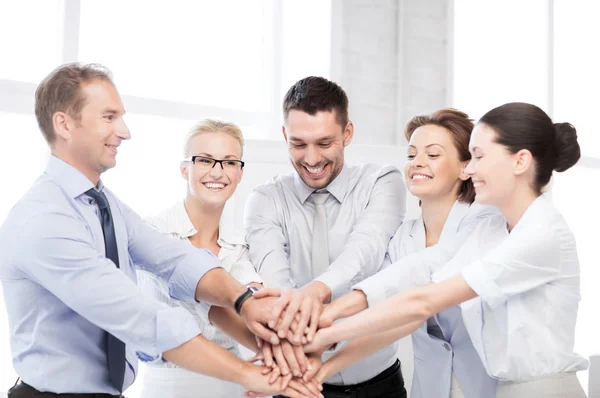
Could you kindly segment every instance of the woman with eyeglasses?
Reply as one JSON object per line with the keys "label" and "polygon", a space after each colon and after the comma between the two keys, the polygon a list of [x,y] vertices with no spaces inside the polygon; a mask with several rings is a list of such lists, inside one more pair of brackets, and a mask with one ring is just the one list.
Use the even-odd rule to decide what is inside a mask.
{"label": "woman with eyeglasses", "polygon": [[[222,215],[226,202],[234,193],[243,176],[243,137],[240,128],[234,124],[215,120],[204,120],[192,129],[185,140],[184,159],[180,165],[181,176],[186,180],[185,198],[156,216],[147,220],[158,229],[179,239],[186,240],[192,245],[212,251],[221,261],[221,265],[242,284],[260,286],[261,280],[250,262],[243,232],[239,232],[222,220]],[[180,398],[204,396],[219,397],[240,397],[243,393],[239,385],[191,372],[159,359],[147,363],[143,381],[142,398]],[[213,316],[203,304],[192,305],[175,301],[170,298],[166,284],[152,275],[140,270],[138,275],[139,285],[149,295],[174,307],[181,307],[194,314],[204,337],[239,355],[237,342],[211,324]]]}

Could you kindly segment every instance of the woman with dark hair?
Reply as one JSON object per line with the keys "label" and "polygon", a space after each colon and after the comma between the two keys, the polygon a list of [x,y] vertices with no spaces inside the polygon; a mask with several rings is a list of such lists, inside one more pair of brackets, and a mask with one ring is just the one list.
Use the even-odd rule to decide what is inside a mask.
{"label": "woman with dark hair", "polygon": [[[317,380],[333,369],[347,364],[417,330],[425,320],[459,303],[464,325],[488,375],[497,380],[496,396],[500,398],[511,397],[586,397],[574,373],[587,368],[587,360],[573,352],[575,326],[580,295],[580,273],[574,237],[562,216],[542,194],[554,171],[565,171],[578,161],[580,154],[575,127],[567,123],[553,123],[546,113],[536,106],[522,103],[510,103],[491,110],[480,119],[472,133],[469,146],[472,158],[466,170],[472,181],[476,192],[476,202],[496,206],[507,220],[502,231],[490,227],[489,222],[479,223],[452,259],[439,268],[430,267],[432,284],[402,292],[333,326],[319,330],[308,350],[319,350],[336,342],[356,338],[320,369]],[[423,284],[422,271],[423,265],[410,255],[403,264],[405,281],[395,281],[407,286]],[[350,295],[364,295],[363,291],[354,291]],[[362,352],[352,348],[362,346]]]}

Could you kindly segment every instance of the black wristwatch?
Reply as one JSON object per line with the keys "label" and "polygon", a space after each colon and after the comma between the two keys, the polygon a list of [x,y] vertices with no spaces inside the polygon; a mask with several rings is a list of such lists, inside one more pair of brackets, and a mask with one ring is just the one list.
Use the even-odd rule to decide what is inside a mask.
{"label": "black wristwatch", "polygon": [[237,314],[240,315],[242,306],[245,301],[254,295],[254,293],[260,290],[256,287],[252,286],[247,286],[245,291],[237,298],[234,304],[234,307]]}

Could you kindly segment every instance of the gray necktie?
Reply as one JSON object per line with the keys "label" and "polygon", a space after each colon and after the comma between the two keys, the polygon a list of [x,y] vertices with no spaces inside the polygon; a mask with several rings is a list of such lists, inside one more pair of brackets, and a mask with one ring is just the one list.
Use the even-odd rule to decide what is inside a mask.
{"label": "gray necktie", "polygon": [[314,192],[311,195],[312,200],[315,205],[315,212],[313,222],[311,257],[312,267],[312,275],[313,279],[319,276],[328,268],[329,264],[328,231],[327,224],[327,220],[325,208],[325,203],[330,194],[326,192],[322,193]]}

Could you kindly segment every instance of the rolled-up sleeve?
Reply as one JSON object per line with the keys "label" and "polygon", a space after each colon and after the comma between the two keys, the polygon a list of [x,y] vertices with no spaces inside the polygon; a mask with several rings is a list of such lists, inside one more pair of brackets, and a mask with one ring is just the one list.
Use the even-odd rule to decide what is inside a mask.
{"label": "rolled-up sleeve", "polygon": [[[506,239],[486,256],[464,268],[461,273],[468,285],[493,309],[502,304],[512,296],[523,293],[562,277],[568,276],[561,269],[561,250],[565,249],[561,244],[560,231],[556,231],[550,223],[541,223],[536,229],[526,228],[515,228]],[[574,240],[571,239],[573,245],[567,250],[575,250]]]}
{"label": "rolled-up sleeve", "polygon": [[342,252],[323,274],[316,278],[331,289],[333,299],[347,292],[353,284],[370,276],[377,272],[382,263],[391,239],[404,219],[406,203],[406,191],[400,172],[395,168],[390,168],[388,172],[379,177],[373,186],[367,206],[353,227]]}
{"label": "rolled-up sleeve", "polygon": [[[114,263],[99,253],[91,240],[91,235],[84,221],[69,213],[58,209],[54,211],[48,211],[26,223],[15,235],[15,239],[27,239],[33,245],[21,245],[14,253],[14,264],[32,280],[38,283],[59,299],[67,306],[100,328],[107,331],[135,349],[153,355],[157,355],[180,345],[201,333],[191,314],[182,308],[172,308],[155,300],[149,300],[124,273],[115,267]],[[188,274],[182,272],[182,276],[170,275],[173,280],[191,278]],[[175,281],[174,285],[186,282]]]}
{"label": "rolled-up sleeve", "polygon": [[246,239],[249,246],[249,258],[267,287],[293,287],[289,258],[289,246],[277,213],[277,207],[272,198],[260,190],[254,190],[246,202],[245,211],[245,221]]}

